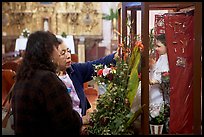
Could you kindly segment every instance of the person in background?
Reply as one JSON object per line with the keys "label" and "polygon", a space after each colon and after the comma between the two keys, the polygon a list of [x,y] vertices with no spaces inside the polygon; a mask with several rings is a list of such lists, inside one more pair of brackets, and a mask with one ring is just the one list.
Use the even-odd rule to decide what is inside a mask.
{"label": "person in background", "polygon": [[[152,56],[150,56],[149,61],[149,105],[156,105],[154,104],[162,105],[163,103],[163,95],[162,91],[160,87],[161,81],[161,76],[162,72],[167,72],[169,71],[169,67],[168,60],[166,42],[164,33],[156,37],[156,41],[155,50],[158,52],[159,56],[158,60],[156,62],[156,59]],[[133,104],[131,108],[131,111],[134,112],[141,106],[141,81],[139,81],[138,90],[137,88],[136,94],[134,98]],[[165,100],[169,101],[169,98],[165,98]],[[169,103],[168,101],[167,103]]]}
{"label": "person in background", "polygon": [[65,68],[65,58],[60,57],[58,50],[59,43],[55,35],[50,32],[46,31],[36,31],[29,36],[26,47],[25,54],[17,72],[16,78],[16,82],[13,89],[12,104],[12,110],[14,118],[14,130],[16,135],[58,135],[62,134],[71,135],[80,135],[80,131],[82,126],[80,119],[80,115],[73,109],[71,97],[67,93],[67,89],[64,83],[60,80],[56,74],[56,69],[58,68],[62,69]]}
{"label": "person in background", "polygon": [[[156,36],[156,45],[155,49],[156,51],[159,55],[159,57],[155,64],[152,64],[150,67],[149,79],[150,79],[149,93],[150,101],[150,105],[153,104],[162,104],[163,102],[163,95],[162,91],[160,87],[161,81],[162,83],[161,78],[162,72],[169,72],[169,66],[168,61],[167,50],[166,43],[165,34],[161,34],[161,35]],[[169,100],[168,98],[164,100]]]}
{"label": "person in background", "polygon": [[170,102],[170,98],[168,93],[161,88],[162,78],[162,73],[167,72],[169,72],[169,67],[167,51],[165,34],[161,34],[157,36],[156,37],[156,45],[155,49],[159,56],[159,57],[155,64],[152,64],[152,68],[150,69],[149,76],[150,85],[149,88],[149,100],[150,98],[149,105],[150,107],[157,106],[162,106],[162,104],[165,108],[164,109],[165,113],[164,118],[164,128],[162,132],[164,133],[168,133],[169,126],[170,112],[170,106],[169,108]]}
{"label": "person in background", "polygon": [[[66,70],[62,70],[61,73],[60,71],[58,75],[66,84],[69,91],[71,87],[71,94],[74,93],[72,96],[75,98],[72,98],[74,107],[74,109],[81,113],[81,116],[85,116],[86,114],[86,112],[91,106],[86,96],[85,95],[83,85],[84,83],[89,81],[93,79],[94,69],[94,64],[97,65],[101,64],[106,65],[110,64],[110,63],[114,64],[116,63],[115,58],[119,57],[118,56],[118,53],[116,52],[104,57],[97,60],[92,61],[88,61],[84,63],[72,63],[71,57],[71,53],[69,48],[68,47],[63,41],[59,39],[60,43],[61,55],[65,55],[66,59]],[[69,80],[69,84],[67,83]],[[78,99],[77,97],[78,95]]]}

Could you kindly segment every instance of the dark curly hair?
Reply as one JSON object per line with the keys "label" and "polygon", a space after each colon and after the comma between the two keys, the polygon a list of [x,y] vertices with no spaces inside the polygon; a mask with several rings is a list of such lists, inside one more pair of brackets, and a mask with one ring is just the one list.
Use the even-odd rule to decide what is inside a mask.
{"label": "dark curly hair", "polygon": [[24,56],[23,55],[23,60],[17,72],[16,78],[17,80],[22,79],[28,79],[33,75],[35,71],[40,69],[45,70],[49,70],[53,72],[56,72],[56,66],[52,61],[51,56],[54,49],[54,46],[58,47],[59,43],[55,35],[48,31],[37,31],[29,35],[28,39]]}

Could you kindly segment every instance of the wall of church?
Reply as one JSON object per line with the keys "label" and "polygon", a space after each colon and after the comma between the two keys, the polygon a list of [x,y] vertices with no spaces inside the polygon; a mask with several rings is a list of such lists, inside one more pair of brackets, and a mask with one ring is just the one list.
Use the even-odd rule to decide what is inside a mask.
{"label": "wall of church", "polygon": [[[102,17],[103,13],[101,5],[103,3],[97,2],[2,2],[2,48],[5,53],[9,52],[13,52],[15,48],[15,43],[16,39],[20,36],[24,29],[27,28],[31,33],[37,30],[48,30],[58,35],[62,35],[63,32],[67,35],[73,35],[74,37],[75,49],[77,55],[78,52],[78,44],[80,41],[80,39],[84,39],[85,48],[85,52],[88,53],[90,49],[94,46],[98,47],[100,42],[103,40],[103,24]],[[94,59],[98,58],[99,52],[102,51],[98,49]],[[89,60],[88,55],[85,59]],[[106,53],[102,53],[103,55]]]}
{"label": "wall of church", "polygon": [[23,30],[23,29],[28,28],[32,32],[38,30],[42,30],[47,29],[52,32],[56,34],[60,35],[64,32],[69,35],[81,36],[84,35],[93,36],[97,36],[102,37],[102,18],[101,7],[99,3],[95,2],[2,2],[2,31],[4,36],[19,36]]}

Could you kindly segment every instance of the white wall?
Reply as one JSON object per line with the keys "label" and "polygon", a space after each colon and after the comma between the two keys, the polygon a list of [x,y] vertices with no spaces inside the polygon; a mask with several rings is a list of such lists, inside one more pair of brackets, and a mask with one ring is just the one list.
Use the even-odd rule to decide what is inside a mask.
{"label": "white wall", "polygon": [[[111,21],[109,20],[103,20],[103,40],[100,44],[99,42],[99,46],[103,47],[103,46],[107,48],[107,54],[111,53],[110,52],[111,38]],[[101,11],[102,9],[101,13],[110,14],[110,10],[112,7],[114,11],[116,10],[118,6],[117,6],[119,2],[101,2]]]}

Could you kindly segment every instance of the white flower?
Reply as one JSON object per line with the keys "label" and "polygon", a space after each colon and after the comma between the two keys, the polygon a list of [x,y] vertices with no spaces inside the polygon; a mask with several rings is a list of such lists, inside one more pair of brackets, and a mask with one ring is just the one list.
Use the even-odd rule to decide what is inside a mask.
{"label": "white flower", "polygon": [[149,108],[150,108],[149,111],[150,109],[150,114],[152,118],[156,118],[154,117],[159,116],[162,105],[158,104],[151,104]]}
{"label": "white flower", "polygon": [[103,70],[103,76],[105,76],[109,74],[110,74],[111,68],[107,68],[106,64],[105,67]]}
{"label": "white flower", "polygon": [[21,34],[21,36],[26,37],[28,37],[30,35],[30,31],[26,28],[24,29],[23,30]]}
{"label": "white flower", "polygon": [[160,111],[160,109],[157,109],[151,112],[150,113],[151,117],[154,118],[159,115]]}

